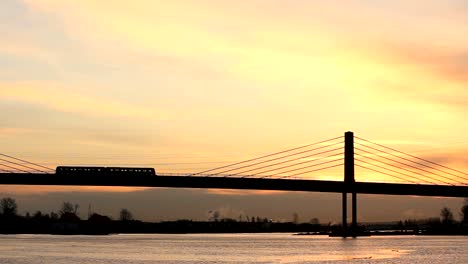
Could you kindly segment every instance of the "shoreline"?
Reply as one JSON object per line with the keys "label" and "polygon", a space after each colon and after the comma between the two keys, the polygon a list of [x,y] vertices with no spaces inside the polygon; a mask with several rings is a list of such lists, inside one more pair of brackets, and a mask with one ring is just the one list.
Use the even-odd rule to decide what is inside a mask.
{"label": "shoreline", "polygon": [[[326,232],[298,232],[285,231],[283,232],[129,232],[95,233],[79,233],[81,232],[73,233],[72,232],[64,233],[59,232],[55,233],[0,233],[0,235],[40,235],[63,236],[99,236],[122,235],[158,235],[156,234],[165,235],[179,235],[202,234],[290,234],[293,236],[319,236],[338,237],[342,237],[342,234],[338,233]],[[401,231],[393,232],[380,231],[374,232],[367,232],[355,235],[355,237],[389,236],[468,236],[468,233],[454,233],[432,232],[421,232],[417,233],[413,232],[399,232]],[[352,235],[347,237],[353,237]]]}

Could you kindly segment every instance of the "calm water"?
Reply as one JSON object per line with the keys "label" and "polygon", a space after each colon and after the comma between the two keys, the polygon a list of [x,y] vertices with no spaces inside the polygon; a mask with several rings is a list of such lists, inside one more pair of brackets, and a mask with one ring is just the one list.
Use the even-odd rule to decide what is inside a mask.
{"label": "calm water", "polygon": [[468,237],[422,237],[404,236],[382,237],[367,237],[355,239],[332,238],[321,236],[294,236],[290,234],[196,234],[192,235],[123,235],[101,236],[62,236],[40,235],[0,235],[0,264],[17,263],[94,263],[240,263],[392,263],[468,263]]}

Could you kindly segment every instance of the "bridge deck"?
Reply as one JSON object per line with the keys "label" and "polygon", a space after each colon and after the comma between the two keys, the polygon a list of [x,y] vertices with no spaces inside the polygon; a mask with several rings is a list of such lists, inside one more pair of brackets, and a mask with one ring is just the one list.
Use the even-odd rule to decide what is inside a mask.
{"label": "bridge deck", "polygon": [[[184,176],[145,176],[125,175],[113,176],[115,175],[100,176],[87,174],[72,176],[49,174],[19,173],[0,173],[0,184],[13,185],[50,185],[73,186],[116,186],[139,187],[162,187],[185,188],[206,188],[229,189],[275,190],[290,191],[323,192],[341,193],[345,191],[352,192],[350,188],[345,186],[344,182],[334,181],[278,179],[240,178],[218,177]],[[382,183],[356,182],[354,186],[356,193],[367,194],[402,195],[428,196],[449,197],[468,197],[468,186],[423,185],[413,184]]]}

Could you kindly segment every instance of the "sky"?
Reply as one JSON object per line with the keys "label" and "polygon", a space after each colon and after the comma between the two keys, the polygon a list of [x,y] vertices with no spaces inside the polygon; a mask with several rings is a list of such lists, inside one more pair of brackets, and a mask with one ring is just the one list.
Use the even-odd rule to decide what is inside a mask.
{"label": "sky", "polygon": [[[0,152],[52,167],[62,164],[107,166],[116,165],[155,167],[157,172],[196,172],[265,154],[342,135],[346,131],[354,131],[356,135],[468,172],[468,121],[468,5],[462,0],[436,1],[293,1],[271,0],[234,1],[221,0],[179,1],[111,1],[7,0],[0,3],[0,121]],[[20,203],[20,210],[56,210],[64,199],[80,202],[83,211],[92,202],[102,212],[116,215],[119,208],[128,207],[144,219],[203,218],[207,211],[220,208],[233,214],[241,213],[286,219],[296,211],[305,218],[317,217],[331,221],[339,221],[339,195],[243,191],[147,189],[127,188],[0,186],[0,196],[14,196]],[[408,197],[363,196],[362,201],[371,208],[374,201],[387,201],[389,213],[376,214],[362,207],[362,220],[376,221],[404,217],[424,217],[437,216],[441,206],[447,205],[457,212],[462,203],[460,199],[422,198],[412,197],[410,205],[399,204]],[[310,201],[323,199],[338,209],[330,212]],[[149,213],[141,203],[152,200],[165,201]],[[368,172],[355,177],[365,180],[377,180],[379,176]],[[278,199],[296,204],[293,208],[286,204],[273,208]],[[198,206],[191,205],[188,201],[200,201]]]}

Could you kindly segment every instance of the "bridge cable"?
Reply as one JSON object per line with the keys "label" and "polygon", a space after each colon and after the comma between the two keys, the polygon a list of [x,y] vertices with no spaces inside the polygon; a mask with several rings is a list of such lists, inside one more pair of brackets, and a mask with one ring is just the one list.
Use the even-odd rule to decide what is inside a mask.
{"label": "bridge cable", "polygon": [[[453,181],[466,185],[466,183],[455,180],[433,172],[422,169],[412,165],[401,162],[382,156],[359,148],[354,148],[360,151],[362,151],[372,155],[380,157],[384,159],[390,160],[397,163],[419,170],[435,175],[442,178],[447,179],[453,182]],[[441,182],[448,183],[439,179],[433,178],[429,176],[410,170],[388,163],[369,157],[361,155],[359,156],[376,161],[390,166],[398,168],[398,169],[407,171],[416,174],[420,175],[424,177],[428,178]]]}
{"label": "bridge cable", "polygon": [[[221,172],[215,173],[218,174],[222,174],[228,172],[235,171],[244,168],[246,168],[266,163],[272,161],[278,160],[293,156],[325,148],[339,144],[341,144],[344,142],[337,142],[339,143],[332,144],[325,146],[324,146],[310,150],[299,152],[294,154],[290,154],[276,158],[271,159],[240,167],[223,171]],[[324,153],[340,149],[343,149],[341,148],[336,148],[338,149],[333,149],[328,151],[316,153],[298,158],[292,159],[285,161],[277,163],[278,164],[285,163],[300,159],[302,158],[311,157]],[[268,165],[266,166],[260,167],[256,169],[252,169],[245,171],[233,174],[234,175],[236,175],[247,172],[252,171],[266,167],[272,166],[274,165]]]}
{"label": "bridge cable", "polygon": [[[337,154],[331,155],[314,159],[313,160],[309,160],[302,162],[297,163],[281,167],[272,169],[265,171],[258,172],[254,174],[248,175],[249,176],[254,176],[262,174],[267,172],[276,171],[287,168],[297,166],[303,164],[314,162],[320,160],[337,156],[342,156],[343,154],[344,153],[339,153]],[[284,173],[290,172],[296,170],[302,169],[319,165],[323,164],[325,163],[318,163],[320,164],[316,164],[303,167],[296,169],[286,171],[278,172],[277,175]],[[343,160],[341,159],[336,159],[339,160]],[[325,162],[328,163],[330,162]]]}
{"label": "bridge cable", "polygon": [[396,176],[383,172],[373,169],[357,164],[355,164],[355,166],[363,168],[369,170],[383,174],[396,178],[401,179],[399,180],[403,180],[403,182],[407,182],[408,181],[419,185],[419,183],[407,180],[408,179],[401,178],[397,176]]}
{"label": "bridge cable", "polygon": [[0,153],[1,156],[3,156],[16,160],[27,163],[31,165],[34,165],[41,168],[50,170],[51,171],[55,171],[55,169],[52,169],[45,166],[39,165],[41,164],[34,163],[21,159],[14,157],[4,154]]}
{"label": "bridge cable", "polygon": [[22,167],[30,169],[37,172],[40,172],[48,174],[47,172],[31,167],[18,163],[14,162],[4,159],[0,158],[0,161],[2,161],[12,164]]}
{"label": "bridge cable", "polygon": [[[289,165],[264,171],[258,172],[256,174],[252,174],[248,176],[253,176],[273,171],[276,171],[288,168],[297,166],[303,164],[314,162],[316,161],[334,157],[341,156],[344,154],[342,153],[337,153],[339,154],[335,154],[322,157],[311,160],[308,160],[301,162]],[[316,166],[316,165],[320,165],[321,163],[317,164],[311,165],[308,166],[302,167],[300,168],[306,168]],[[289,170],[287,171],[278,172],[277,174],[285,173],[290,172]],[[341,159],[343,158],[339,159],[337,160],[343,160]],[[297,167],[296,169],[293,170],[297,170]]]}
{"label": "bridge cable", "polygon": [[[357,144],[364,147],[378,151],[381,153],[387,154],[398,158],[407,161],[432,169],[438,171],[460,178],[465,179],[464,177],[456,175],[452,173],[441,170],[425,164],[423,163],[417,162],[391,153],[387,151],[385,151],[369,146],[356,142],[355,143]],[[461,183],[460,181],[455,179],[442,176],[438,174],[435,174],[444,178],[456,181]],[[417,168],[420,170],[423,170],[421,169]],[[388,159],[390,158],[385,158]],[[411,165],[406,165],[409,166]]]}
{"label": "bridge cable", "polygon": [[18,171],[27,173],[31,174],[31,172],[29,171],[24,170],[14,167],[4,164],[0,164],[2,166]]}
{"label": "bridge cable", "polygon": [[[397,166],[389,164],[390,163],[383,162],[376,159],[371,158],[363,155],[358,154],[360,153],[354,153],[357,155],[361,157],[377,161],[378,162],[388,165],[389,165],[398,169],[403,169]],[[424,182],[436,185],[438,185],[437,181],[438,182],[441,182],[437,179],[434,179],[436,182],[429,181],[424,179],[425,178],[420,178],[415,176],[411,176],[409,177],[414,178],[421,181],[425,181]],[[420,175],[420,174],[414,172],[409,170],[405,170],[411,172],[415,174]],[[357,160],[361,161],[362,160],[356,159]]]}
{"label": "bridge cable", "polygon": [[[336,159],[329,161],[322,162],[320,163],[307,166],[306,166],[299,168],[289,170],[285,171],[279,172],[277,174],[265,176],[260,178],[268,177],[272,177],[295,171],[302,170],[308,168],[319,166],[325,164],[332,163],[337,161],[341,161],[343,160],[341,157],[340,159]],[[249,176],[251,176],[250,174]]]}
{"label": "bridge cable", "polygon": [[[302,159],[316,156],[322,154],[327,153],[338,150],[342,150],[342,148],[337,148],[325,151],[324,151],[310,155],[304,156],[302,156],[298,158],[291,159],[284,161],[279,162],[267,165],[260,167],[247,170],[236,173],[235,175],[242,174],[249,172],[266,168],[276,166],[282,164],[287,163],[298,160]],[[319,158],[311,160],[305,162],[297,163],[297,165],[301,164],[302,163],[311,162],[322,159],[325,157],[320,157],[322,158]],[[273,170],[282,169],[280,168],[275,168],[277,169],[273,169]],[[293,166],[295,165],[291,165],[289,166]]]}
{"label": "bridge cable", "polygon": [[[429,183],[437,185],[439,185],[439,184],[432,182],[427,181],[418,177],[410,175],[403,173],[390,169],[386,168],[382,166],[378,165],[368,162],[358,159],[354,159],[357,161],[373,166],[378,167],[378,168],[390,171],[394,173],[415,179]],[[443,182],[450,185],[452,185],[454,184]],[[409,181],[412,182],[414,181]]]}
{"label": "bridge cable", "polygon": [[196,173],[192,174],[188,176],[193,176],[206,173],[209,172],[214,171],[225,168],[234,166],[261,159],[289,152],[296,150],[301,149],[315,145],[331,141],[338,139],[343,138],[343,136],[338,136],[340,137],[337,137],[322,141],[310,144],[304,145],[299,147],[293,148],[278,152],[266,155],[235,163],[215,168]]}
{"label": "bridge cable", "polygon": [[[355,142],[357,144],[380,152],[383,153],[408,161],[419,165],[422,166],[438,171],[463,179],[468,180],[468,178],[463,177],[446,171],[427,165],[423,163],[418,162],[402,157],[391,153],[387,151],[385,151],[378,149],[362,144]],[[454,180],[459,182],[461,182],[457,180],[452,178],[448,178],[446,179]]]}
{"label": "bridge cable", "polygon": [[[429,163],[445,168],[449,170],[457,172],[461,174],[466,175],[468,176],[468,173],[463,172],[434,162],[406,153],[377,143],[358,137],[354,137],[356,138],[379,146],[397,152],[426,162]],[[461,178],[465,180],[468,180],[468,178],[451,174],[451,175]],[[433,169],[441,171],[441,170],[431,167],[427,165],[422,165],[428,167],[429,167]],[[442,172],[449,174],[450,174],[450,173],[443,171]]]}
{"label": "bridge cable", "polygon": [[345,165],[343,164],[345,163],[341,163],[341,164],[329,166],[327,167],[317,169],[304,172],[298,173],[291,175],[286,176],[278,178],[279,179],[288,178],[296,176],[305,174],[317,171],[319,171],[327,169],[336,167],[341,166]]}

